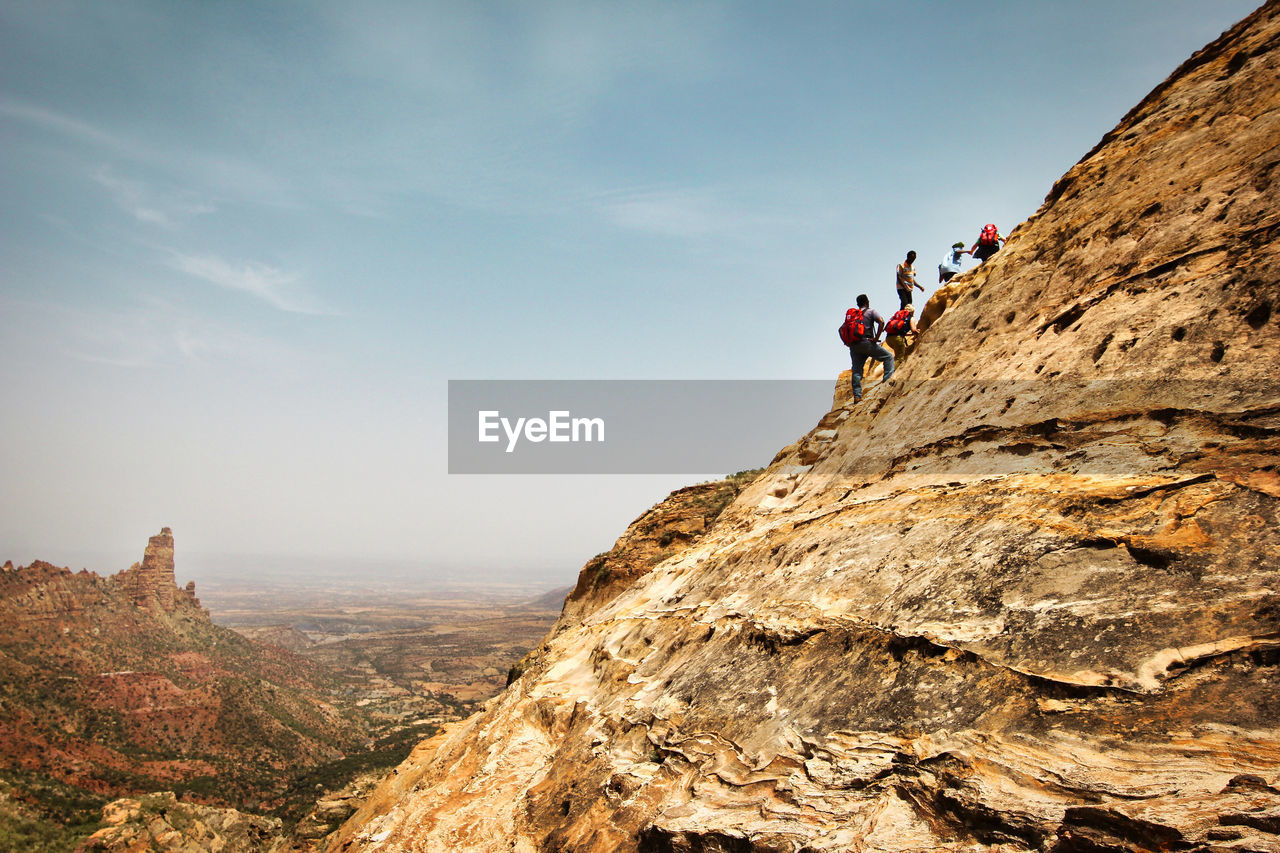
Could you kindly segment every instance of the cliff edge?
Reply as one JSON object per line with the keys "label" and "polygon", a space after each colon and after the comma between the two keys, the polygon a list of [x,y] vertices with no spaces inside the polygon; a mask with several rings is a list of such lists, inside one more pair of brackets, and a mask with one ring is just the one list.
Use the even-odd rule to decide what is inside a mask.
{"label": "cliff edge", "polygon": [[698,851],[997,850],[1116,851],[1196,849],[1280,851],[1280,316],[1280,188],[1280,2],[1270,2],[1176,70],[1052,188],[1041,208],[992,260],[941,289],[922,313],[927,330],[902,372],[856,405],[839,405],[788,449],[693,541],[589,607],[571,607],[523,672],[488,709],[421,745],[346,825],[330,850]]}

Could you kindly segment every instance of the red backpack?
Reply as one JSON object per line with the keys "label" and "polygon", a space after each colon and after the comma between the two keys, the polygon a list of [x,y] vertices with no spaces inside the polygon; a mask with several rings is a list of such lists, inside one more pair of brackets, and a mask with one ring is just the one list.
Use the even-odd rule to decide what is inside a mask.
{"label": "red backpack", "polygon": [[910,315],[906,309],[902,309],[895,313],[885,325],[885,332],[889,334],[903,334],[909,329]]}
{"label": "red backpack", "polygon": [[839,328],[840,340],[847,346],[851,346],[866,336],[866,325],[863,314],[863,308],[850,308],[846,313],[846,318]]}
{"label": "red backpack", "polygon": [[980,246],[994,246],[998,245],[999,233],[996,224],[986,224],[982,230],[979,237],[978,242]]}

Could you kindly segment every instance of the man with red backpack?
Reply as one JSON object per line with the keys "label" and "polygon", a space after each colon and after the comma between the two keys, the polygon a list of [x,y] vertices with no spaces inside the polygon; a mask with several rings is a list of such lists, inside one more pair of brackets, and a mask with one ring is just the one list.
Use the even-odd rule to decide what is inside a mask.
{"label": "man with red backpack", "polygon": [[984,262],[998,251],[1001,243],[1007,239],[1000,235],[996,225],[989,223],[983,227],[977,240],[969,250],[970,254],[980,262]]}
{"label": "man with red backpack", "polygon": [[900,365],[905,361],[907,344],[906,337],[919,335],[919,330],[913,319],[914,305],[908,305],[894,314],[885,325],[886,336],[885,341],[893,352],[895,357],[895,365]]}
{"label": "man with red backpack", "polygon": [[858,307],[847,310],[845,321],[839,329],[841,340],[850,350],[852,366],[851,381],[854,403],[862,400],[862,377],[866,358],[873,358],[881,362],[884,368],[883,382],[890,380],[895,368],[894,355],[877,343],[886,324],[881,315],[869,307],[869,298],[861,293],[856,300]]}

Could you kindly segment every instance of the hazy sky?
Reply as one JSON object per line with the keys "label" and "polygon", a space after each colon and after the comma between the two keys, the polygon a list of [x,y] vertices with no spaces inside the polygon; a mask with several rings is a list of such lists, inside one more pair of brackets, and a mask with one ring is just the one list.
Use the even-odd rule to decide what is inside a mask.
{"label": "hazy sky", "polygon": [[0,401],[0,557],[117,571],[140,557],[146,538],[168,524],[177,538],[179,577],[216,570],[222,553],[411,561],[424,569],[566,581],[653,501],[697,477],[448,476],[444,406],[448,379],[831,379],[847,362],[833,330],[858,291],[890,308],[894,264],[913,247],[931,293],[939,256],[991,220],[1007,232],[1036,210],[1051,184],[1173,68],[1257,5],[1233,0],[1086,0],[995,2],[257,2],[0,0]]}

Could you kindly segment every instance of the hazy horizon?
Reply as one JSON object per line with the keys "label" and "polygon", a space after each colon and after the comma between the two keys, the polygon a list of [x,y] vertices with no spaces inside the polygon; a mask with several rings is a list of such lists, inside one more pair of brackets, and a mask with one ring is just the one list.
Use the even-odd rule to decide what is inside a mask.
{"label": "hazy horizon", "polygon": [[[195,580],[198,590],[211,584],[249,584],[260,580],[267,584],[313,580],[318,585],[345,583],[429,589],[456,586],[508,585],[543,591],[572,586],[579,570],[593,555],[585,555],[578,565],[570,567],[532,561],[528,565],[486,566],[464,563],[439,563],[426,559],[398,559],[318,554],[256,553],[230,551],[188,552],[182,548],[180,535],[175,531],[175,580],[179,586]],[[142,561],[145,543],[132,552],[85,549],[50,548],[50,554],[0,555],[0,563],[11,561],[17,568],[38,560],[75,571],[87,570],[106,578]]]}

